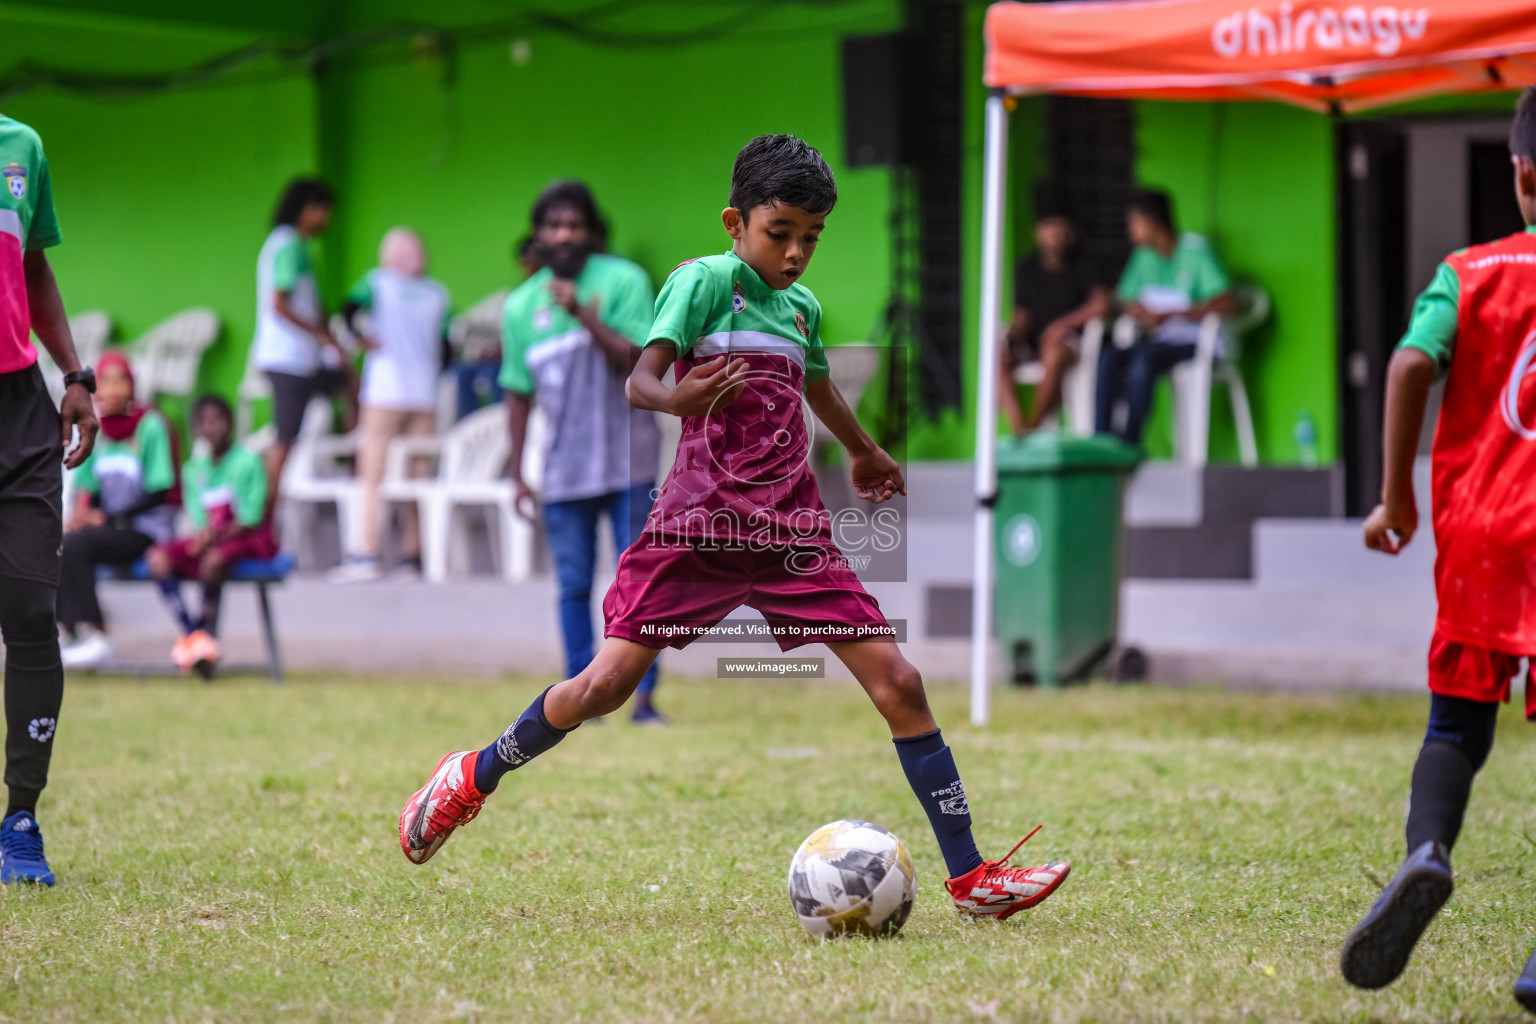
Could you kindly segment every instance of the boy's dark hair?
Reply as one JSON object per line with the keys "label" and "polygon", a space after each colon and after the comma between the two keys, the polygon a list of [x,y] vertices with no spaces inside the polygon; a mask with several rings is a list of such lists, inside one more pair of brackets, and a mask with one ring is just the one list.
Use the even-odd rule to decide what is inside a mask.
{"label": "boy's dark hair", "polygon": [[1509,139],[1510,154],[1514,157],[1524,156],[1536,162],[1536,87],[1528,87],[1522,93],[1517,105]]}
{"label": "boy's dark hair", "polygon": [[306,206],[313,204],[333,205],[334,201],[334,192],[326,183],[318,179],[308,178],[295,178],[288,184],[279,201],[273,216],[273,226],[295,225]]}
{"label": "boy's dark hair", "polygon": [[588,186],[580,180],[557,180],[546,187],[537,198],[532,208],[530,222],[535,235],[551,211],[558,208],[570,208],[582,215],[597,251],[605,251],[608,227]]}
{"label": "boy's dark hair", "polygon": [[803,141],[788,133],[755,137],[741,149],[734,163],[729,200],[730,206],[741,212],[744,222],[755,207],[775,202],[821,214],[830,213],[837,201],[837,190],[832,172],[818,151]]}
{"label": "boy's dark hair", "polygon": [[513,254],[515,259],[520,260],[528,257],[536,252],[537,243],[532,235],[525,235],[513,245]]}
{"label": "boy's dark hair", "polygon": [[1128,209],[1144,216],[1158,224],[1171,233],[1175,231],[1172,201],[1168,193],[1160,190],[1142,190],[1135,194],[1128,204]]}
{"label": "boy's dark hair", "polygon": [[231,426],[234,422],[234,414],[230,403],[221,395],[209,393],[198,397],[193,404],[191,412],[194,423],[204,410],[210,408],[219,412]]}

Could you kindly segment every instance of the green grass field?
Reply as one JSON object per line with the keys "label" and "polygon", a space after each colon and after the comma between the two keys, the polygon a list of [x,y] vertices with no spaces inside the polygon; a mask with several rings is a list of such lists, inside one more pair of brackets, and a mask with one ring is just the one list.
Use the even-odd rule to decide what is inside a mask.
{"label": "green grass field", "polygon": [[[1397,985],[1376,995],[1350,990],[1335,967],[1339,942],[1399,860],[1404,792],[1427,701],[1420,698],[1317,698],[1095,687],[1062,694],[999,693],[992,728],[969,729],[960,688],[935,687],[934,700],[966,780],[984,852],[996,857],[1039,820],[1047,826],[1022,854],[1072,860],[1073,876],[1052,900],[1001,925],[960,921],[942,891],[943,866],[878,718],[852,686],[820,683],[676,683],[664,690],[675,728],[645,731],[618,721],[584,727],[548,756],[508,778],[482,815],[425,867],[408,865],[397,847],[397,809],[446,749],[489,741],[544,683],[301,679],[290,685],[72,682],[41,818],[60,887],[0,892],[0,1021],[912,1021],[1487,1020],[1520,1013],[1507,993],[1536,936],[1536,750],[1515,712],[1478,784],[1457,859],[1459,890]],[[906,840],[919,867],[919,899],[905,930],[895,940],[815,942],[799,930],[783,882],[790,854],[813,827],[842,816],[883,822]]]}

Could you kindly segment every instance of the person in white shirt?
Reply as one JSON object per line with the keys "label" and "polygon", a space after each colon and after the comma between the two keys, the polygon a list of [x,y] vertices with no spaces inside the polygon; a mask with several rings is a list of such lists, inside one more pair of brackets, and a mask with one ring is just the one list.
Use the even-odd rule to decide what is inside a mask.
{"label": "person in white shirt", "polygon": [[341,348],[328,329],[318,285],[309,255],[308,240],[324,233],[329,226],[335,197],[328,185],[315,179],[299,178],[289,183],[273,216],[274,226],[259,254],[257,272],[258,307],[256,333],[251,352],[251,363],[266,375],[271,385],[276,440],[267,450],[269,508],[276,503],[282,471],[310,400],[317,395],[333,395],[344,399],[347,429],[351,429],[356,417],[356,382]]}
{"label": "person in white shirt", "polygon": [[[390,229],[380,245],[379,267],[366,273],[350,291],[342,313],[367,352],[363,368],[359,433],[358,472],[363,497],[361,550],[353,552],[331,577],[338,582],[370,581],[382,575],[379,554],[385,510],[379,493],[389,444],[397,436],[432,436],[436,426],[436,393],[450,302],[446,288],[426,275],[427,255],[420,237],[406,227]],[[420,572],[419,526],[413,506],[406,509],[401,549],[403,568]]]}

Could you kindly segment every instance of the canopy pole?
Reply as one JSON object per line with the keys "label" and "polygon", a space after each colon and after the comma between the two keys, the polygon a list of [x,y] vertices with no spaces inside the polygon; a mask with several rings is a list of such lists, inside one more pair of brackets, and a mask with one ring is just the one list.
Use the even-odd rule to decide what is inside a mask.
{"label": "canopy pole", "polygon": [[985,107],[984,189],[977,386],[977,420],[975,450],[975,500],[971,672],[971,725],[986,726],[990,716],[989,654],[992,638],[994,566],[993,561],[994,518],[993,512],[996,496],[996,448],[998,336],[1006,191],[1008,116],[1003,91],[991,90]]}

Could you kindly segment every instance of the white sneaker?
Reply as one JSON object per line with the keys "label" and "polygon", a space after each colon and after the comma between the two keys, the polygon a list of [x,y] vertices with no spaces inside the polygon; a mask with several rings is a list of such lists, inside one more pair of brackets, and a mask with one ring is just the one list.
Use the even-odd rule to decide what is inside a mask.
{"label": "white sneaker", "polygon": [[376,581],[383,577],[383,571],[377,559],[370,557],[355,557],[347,559],[339,566],[331,571],[326,578],[333,583],[355,583]]}
{"label": "white sneaker", "polygon": [[71,669],[85,669],[98,668],[112,659],[114,651],[110,640],[104,633],[96,632],[61,649],[61,659],[64,667]]}

